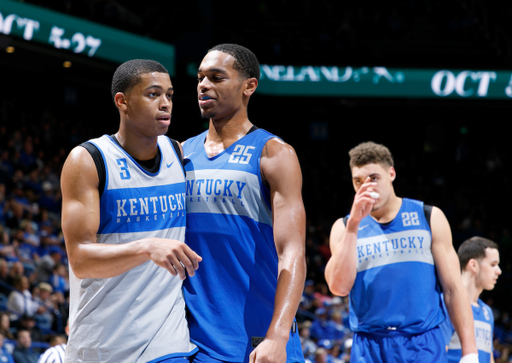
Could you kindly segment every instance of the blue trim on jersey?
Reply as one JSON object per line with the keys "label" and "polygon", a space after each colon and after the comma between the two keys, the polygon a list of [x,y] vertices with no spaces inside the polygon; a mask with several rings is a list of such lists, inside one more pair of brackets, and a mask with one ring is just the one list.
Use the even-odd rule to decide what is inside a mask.
{"label": "blue trim on jersey", "polygon": [[[139,165],[137,161],[129,154],[109,135],[104,135],[107,136],[114,145],[117,148],[121,151],[145,174],[149,176],[157,176],[160,172],[162,169],[162,165],[163,159],[161,156],[160,160],[160,164],[157,172],[153,173],[149,172]],[[159,151],[162,156],[162,152],[159,144],[157,144],[157,145]],[[90,141],[88,142],[90,142],[96,146],[99,146],[94,143],[94,142]],[[102,152],[102,155],[105,162],[105,157]]]}
{"label": "blue trim on jersey", "polygon": [[103,162],[105,170],[105,185],[102,187],[104,188],[103,191],[104,191],[108,188],[109,182],[109,175],[110,175],[106,159],[106,157],[101,147],[95,142],[91,140],[90,140],[86,142],[88,142],[96,147],[99,151],[102,157]]}
{"label": "blue trim on jersey", "polygon": [[[165,137],[169,143],[173,151],[175,156],[178,161],[179,162],[181,158],[180,157],[177,150],[175,150],[174,146],[170,138],[166,137]],[[182,174],[185,178],[185,174],[183,166],[181,167],[182,173]]]}
{"label": "blue trim on jersey", "polygon": [[188,358],[193,355],[197,353],[199,350],[196,346],[196,348],[190,352],[186,353],[175,353],[166,355],[152,360],[146,363],[163,363],[167,360],[169,359],[182,358]]}

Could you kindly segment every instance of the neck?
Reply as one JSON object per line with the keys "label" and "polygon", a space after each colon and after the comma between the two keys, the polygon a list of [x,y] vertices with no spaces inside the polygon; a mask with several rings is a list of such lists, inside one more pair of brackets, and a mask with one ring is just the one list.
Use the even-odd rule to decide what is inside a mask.
{"label": "neck", "polygon": [[399,211],[402,203],[402,198],[397,197],[394,192],[394,190],[392,190],[390,195],[388,199],[385,204],[370,213],[371,217],[373,217],[377,222],[382,223],[386,223],[391,221],[395,218]]}
{"label": "neck", "polygon": [[248,118],[240,120],[233,119],[229,120],[216,120],[210,119],[209,128],[205,143],[205,149],[209,156],[213,156],[219,154],[230,146],[235,142],[244,137],[253,125]]}
{"label": "neck", "polygon": [[129,154],[134,158],[142,161],[151,159],[155,157],[157,152],[157,136],[150,138],[135,134],[126,132],[122,126],[115,135],[120,144],[125,150]]}
{"label": "neck", "polygon": [[469,298],[472,305],[478,305],[478,299],[480,295],[483,291],[483,289],[476,286],[474,274],[469,271],[466,270],[462,272],[462,281],[468,292]]}

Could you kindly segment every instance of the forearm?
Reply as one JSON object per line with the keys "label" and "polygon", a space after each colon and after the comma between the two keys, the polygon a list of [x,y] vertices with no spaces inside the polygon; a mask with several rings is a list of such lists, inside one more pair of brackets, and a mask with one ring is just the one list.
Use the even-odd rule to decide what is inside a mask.
{"label": "forearm", "polygon": [[143,239],[137,241],[121,244],[91,243],[81,243],[76,246],[70,254],[70,262],[74,275],[81,279],[86,278],[108,278],[120,275],[141,264],[149,260],[150,258],[147,252],[147,240]]}
{"label": "forearm", "polygon": [[453,326],[459,337],[461,342],[462,356],[472,353],[477,353],[474,332],[474,324],[473,315],[466,289],[462,286],[455,286],[444,291],[444,300]]}
{"label": "forearm", "polygon": [[304,251],[296,251],[290,254],[286,257],[280,259],[279,266],[279,270],[274,307],[274,313],[268,330],[266,336],[267,339],[282,339],[287,342],[289,335],[300,301],[304,285],[306,274],[306,267]]}
{"label": "forearm", "polygon": [[338,241],[326,266],[325,273],[326,280],[330,289],[335,295],[344,296],[348,295],[354,284],[357,273],[357,234],[359,223],[349,220],[347,222],[347,227],[339,242]]}

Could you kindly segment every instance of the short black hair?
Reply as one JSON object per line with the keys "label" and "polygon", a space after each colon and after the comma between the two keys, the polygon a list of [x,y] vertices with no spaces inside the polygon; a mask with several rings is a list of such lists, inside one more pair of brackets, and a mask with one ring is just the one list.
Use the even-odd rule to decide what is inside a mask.
{"label": "short black hair", "polygon": [[111,87],[111,92],[113,100],[118,92],[126,93],[141,81],[141,75],[143,74],[156,72],[169,74],[168,73],[167,69],[157,61],[141,59],[135,59],[122,63],[116,70],[113,76]]}
{"label": "short black hair", "polygon": [[486,254],[485,250],[488,248],[498,249],[498,245],[494,242],[488,239],[481,237],[475,236],[463,242],[460,246],[458,250],[458,254],[460,265],[461,271],[464,270],[469,260],[474,259],[476,260],[485,258]]}
{"label": "short black hair", "polygon": [[233,67],[236,71],[237,70],[243,79],[255,78],[259,81],[260,75],[260,68],[258,60],[254,53],[248,49],[240,45],[227,43],[214,46],[213,48],[209,49],[208,53],[212,51],[219,51],[231,55],[235,60]]}

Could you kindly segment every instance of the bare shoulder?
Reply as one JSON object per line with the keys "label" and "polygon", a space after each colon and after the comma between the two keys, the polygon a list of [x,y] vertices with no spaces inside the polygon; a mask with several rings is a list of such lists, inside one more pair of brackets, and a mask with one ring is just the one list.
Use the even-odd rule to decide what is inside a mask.
{"label": "bare shoulder", "polygon": [[69,154],[64,164],[61,175],[61,184],[63,191],[63,196],[68,190],[87,185],[98,186],[99,182],[96,166],[92,157],[89,152],[83,147],[77,146]]}
{"label": "bare shoulder", "polygon": [[339,218],[339,219],[335,221],[331,229],[330,236],[330,246],[332,250],[338,243],[341,239],[342,236],[345,231],[346,227],[343,218]]}
{"label": "bare shoulder", "polygon": [[261,170],[263,178],[270,183],[275,179],[284,180],[289,179],[302,180],[300,165],[297,156],[293,147],[278,138],[272,138],[266,142],[261,155]]}
{"label": "bare shoulder", "polygon": [[294,148],[290,145],[285,142],[280,138],[274,137],[266,142],[262,152],[262,158],[271,158],[276,156],[281,157],[281,156],[286,157],[287,155],[292,156],[296,158],[296,154]]}
{"label": "bare shoulder", "polygon": [[431,220],[432,245],[452,245],[452,239],[450,226],[448,221],[445,215],[442,210],[437,207],[432,207]]}

